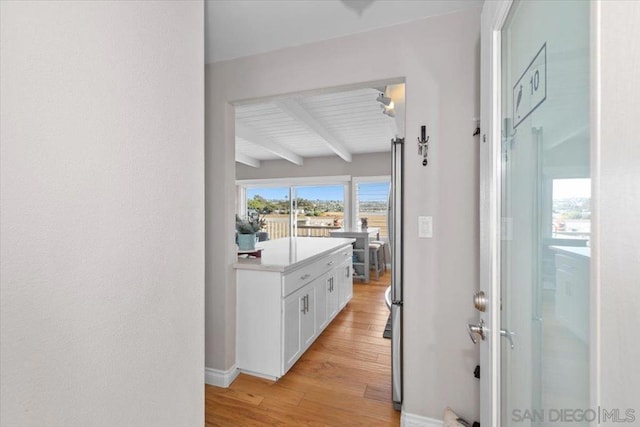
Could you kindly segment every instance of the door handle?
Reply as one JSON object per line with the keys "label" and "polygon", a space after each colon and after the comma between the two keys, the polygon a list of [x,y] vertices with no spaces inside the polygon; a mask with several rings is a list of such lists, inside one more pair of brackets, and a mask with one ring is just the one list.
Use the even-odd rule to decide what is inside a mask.
{"label": "door handle", "polygon": [[482,319],[481,319],[478,325],[470,324],[467,325],[467,330],[472,341],[475,345],[478,342],[475,336],[475,334],[479,335],[481,339],[481,340],[485,340],[484,320]]}
{"label": "door handle", "polygon": [[513,335],[515,335],[515,333],[510,331],[506,329],[501,329],[500,331],[500,335],[507,338],[510,344],[510,346],[512,350],[515,348],[513,339]]}

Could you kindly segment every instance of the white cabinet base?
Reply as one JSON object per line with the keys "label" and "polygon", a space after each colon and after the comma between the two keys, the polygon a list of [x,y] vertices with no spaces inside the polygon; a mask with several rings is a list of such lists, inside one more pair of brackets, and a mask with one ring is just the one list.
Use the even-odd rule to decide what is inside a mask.
{"label": "white cabinet base", "polygon": [[351,273],[352,247],[348,245],[317,259],[312,263],[285,273],[274,271],[263,271],[252,269],[237,269],[237,365],[241,372],[260,377],[275,380],[283,376],[295,363],[352,297]]}

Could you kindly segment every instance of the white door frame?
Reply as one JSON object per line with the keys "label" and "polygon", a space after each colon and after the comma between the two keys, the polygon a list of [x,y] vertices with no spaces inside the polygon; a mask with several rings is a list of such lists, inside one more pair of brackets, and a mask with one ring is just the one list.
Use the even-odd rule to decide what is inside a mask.
{"label": "white door frame", "polygon": [[481,374],[480,397],[481,425],[498,426],[500,422],[500,310],[493,309],[500,306],[500,270],[499,265],[500,243],[500,178],[501,128],[500,124],[501,96],[500,72],[501,68],[501,31],[513,0],[485,1],[481,17],[481,106],[480,191],[479,215],[480,219],[480,280],[479,289],[487,295],[487,311],[478,317],[483,320],[487,335],[485,341],[479,341],[480,345]]}
{"label": "white door frame", "polygon": [[[501,172],[500,168],[501,136],[501,32],[514,0],[494,0],[484,2],[481,18],[481,126],[482,130],[480,152],[480,289],[487,295],[487,311],[479,316],[485,323],[486,341],[480,341],[481,375],[480,398],[481,425],[500,427],[501,423],[500,416],[500,310],[495,308],[500,307],[500,240],[501,220],[500,216]],[[590,65],[591,115],[590,122],[591,144],[592,212],[597,212],[592,227],[592,242],[598,243],[599,181],[600,177],[598,148],[601,144],[600,79],[600,21],[602,2],[597,0],[591,2],[590,35]],[[598,271],[599,261],[599,248],[595,247],[591,257],[590,300],[590,406],[595,409],[601,405],[600,386],[601,381],[600,352],[600,295]]]}

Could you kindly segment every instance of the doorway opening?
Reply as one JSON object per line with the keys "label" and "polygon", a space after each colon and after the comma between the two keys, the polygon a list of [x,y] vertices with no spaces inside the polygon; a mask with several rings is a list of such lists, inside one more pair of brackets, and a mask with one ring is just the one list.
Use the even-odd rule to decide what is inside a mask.
{"label": "doorway opening", "polygon": [[[365,248],[354,247],[354,297],[291,369],[274,384],[291,386],[295,383],[313,381],[320,388],[344,390],[353,405],[355,397],[362,399],[362,407],[393,408],[391,372],[392,358],[391,341],[383,337],[389,318],[389,309],[385,303],[385,292],[390,285],[394,267],[389,246],[390,230],[394,225],[390,217],[390,193],[394,183],[392,177],[392,141],[404,135],[404,82],[396,81],[355,85],[235,104],[236,136],[236,214],[241,217],[257,216],[263,219],[268,239],[311,238],[330,238],[332,231],[361,231],[364,219],[370,232]],[[261,389],[261,381],[242,374],[231,386],[244,390]],[[361,267],[360,249],[369,256],[371,262]],[[380,243],[378,251],[369,251],[374,240]],[[379,270],[370,270],[374,260]],[[391,417],[399,417],[398,412],[390,411]],[[372,273],[365,281],[365,271]],[[401,386],[399,375],[394,381]]]}

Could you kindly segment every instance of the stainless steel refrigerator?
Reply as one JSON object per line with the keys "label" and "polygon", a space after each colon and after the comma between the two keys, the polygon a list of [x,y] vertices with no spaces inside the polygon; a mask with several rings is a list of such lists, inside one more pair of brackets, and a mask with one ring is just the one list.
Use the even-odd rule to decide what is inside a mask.
{"label": "stainless steel refrigerator", "polygon": [[390,297],[391,301],[392,335],[391,341],[392,351],[392,394],[394,409],[401,410],[403,396],[402,371],[402,320],[403,294],[402,290],[403,270],[402,253],[403,219],[402,212],[403,190],[403,156],[404,138],[396,138],[392,141],[392,170],[388,218],[389,224],[389,235],[391,256],[392,274]]}

